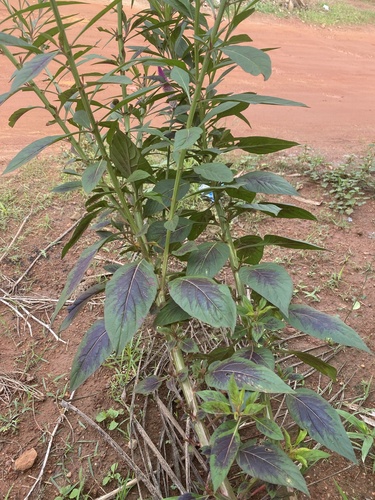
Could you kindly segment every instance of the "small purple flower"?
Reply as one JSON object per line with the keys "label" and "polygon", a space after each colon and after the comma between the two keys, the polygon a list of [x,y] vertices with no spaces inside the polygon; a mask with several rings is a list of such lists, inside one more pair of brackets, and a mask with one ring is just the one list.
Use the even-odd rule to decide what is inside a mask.
{"label": "small purple flower", "polygon": [[159,65],[158,67],[158,74],[160,78],[161,83],[163,83],[163,89],[165,92],[169,92],[173,91],[173,87],[169,84],[168,80],[163,70]]}

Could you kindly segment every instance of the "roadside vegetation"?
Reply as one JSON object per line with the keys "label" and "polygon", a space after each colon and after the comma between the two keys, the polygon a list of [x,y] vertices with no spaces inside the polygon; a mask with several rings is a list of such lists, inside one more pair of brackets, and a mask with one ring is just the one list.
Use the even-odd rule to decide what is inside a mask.
{"label": "roadside vegetation", "polygon": [[293,2],[274,0],[261,0],[258,4],[256,8],[258,12],[275,15],[281,17],[295,17],[308,24],[314,24],[322,26],[350,26],[366,24],[373,24],[375,21],[375,9],[373,3],[365,0],[363,1],[350,2],[350,0],[333,0],[325,1],[307,0],[302,3],[304,7],[297,5],[292,8]]}
{"label": "roadside vegetation", "polygon": [[[306,472],[335,453],[353,464],[373,460],[373,430],[362,418],[371,389],[372,379],[364,380],[361,394],[338,412],[346,382],[336,385],[345,370],[334,365],[335,356],[353,348],[359,357],[371,354],[366,342],[347,322],[367,308],[364,288],[374,269],[370,266],[360,268],[360,280],[353,289],[346,272],[351,256],[345,255],[339,267],[330,270],[328,281],[322,271],[328,232],[299,198],[299,177],[289,177],[290,161],[266,160],[268,154],[291,149],[296,143],[275,138],[254,136],[234,137],[221,119],[236,118],[249,125],[244,112],[250,105],[305,106],[299,102],[249,92],[221,94],[220,81],[238,66],[250,76],[271,77],[271,60],[267,52],[246,44],[251,38],[237,31],[257,3],[222,1],[218,8],[209,1],[210,13],[199,0],[150,0],[148,8],[129,17],[115,0],[70,38],[69,28],[79,22],[63,15],[58,1],[15,8],[4,2],[10,14],[0,34],[0,49],[16,69],[8,92],[0,96],[2,103],[23,91],[33,92],[61,130],[61,135],[40,138],[18,153],[8,164],[5,175],[31,165],[42,179],[46,169],[34,159],[47,147],[67,140],[71,146],[60,184],[46,196],[44,183],[35,185],[30,195],[20,192],[10,179],[0,190],[1,225],[6,230],[21,223],[15,236],[1,243],[7,272],[14,270],[13,252],[22,256],[22,245],[32,233],[20,236],[29,210],[38,231],[52,228],[47,209],[54,207],[64,218],[64,231],[37,252],[30,266],[4,278],[1,301],[4,337],[15,343],[23,328],[33,338],[33,324],[38,323],[49,342],[37,338],[18,360],[22,369],[3,376],[3,392],[8,408],[0,417],[0,431],[11,436],[19,432],[26,413],[34,414],[34,401],[45,399],[60,410],[55,426],[41,433],[47,449],[41,469],[26,498],[35,490],[47,498],[52,488],[56,499],[91,498],[110,489],[119,498],[126,498],[137,485],[146,497],[171,500],[246,499],[260,494],[274,497],[295,492],[309,496]],[[334,171],[307,155],[294,166],[328,193],[327,209],[341,217],[350,215],[366,201],[373,174],[373,157],[369,155],[365,163],[347,162]],[[57,244],[70,269],[58,283],[59,297],[28,297],[19,293],[36,284],[28,274]],[[68,429],[53,470],[46,466],[55,439],[67,415],[77,417],[76,440]],[[97,46],[85,45],[85,32],[98,24],[112,46],[112,56],[103,63]],[[340,290],[343,303],[328,314],[320,307],[323,291]],[[99,385],[108,405],[85,412],[80,406]],[[97,437],[117,454],[99,479],[94,470],[106,454]],[[44,358],[58,349],[69,357],[70,374]],[[73,329],[76,349],[73,357],[64,337]],[[12,124],[31,109],[22,107],[9,118]],[[101,23],[109,12],[114,17],[116,29]],[[72,87],[62,92],[59,82],[68,75]],[[33,366],[41,370],[41,386],[34,381]],[[45,274],[56,272],[57,261],[44,267]],[[342,289],[345,275],[351,293]],[[46,78],[38,85],[35,80],[43,72]],[[80,465],[71,473],[76,455]],[[24,196],[27,209],[18,209]],[[30,311],[36,299],[38,314]]]}

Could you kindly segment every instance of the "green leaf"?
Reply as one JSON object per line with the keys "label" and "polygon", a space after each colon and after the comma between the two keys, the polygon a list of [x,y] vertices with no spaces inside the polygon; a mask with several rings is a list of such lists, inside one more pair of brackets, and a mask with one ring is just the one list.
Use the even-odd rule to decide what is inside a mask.
{"label": "green leaf", "polygon": [[86,194],[89,194],[98,185],[107,167],[107,163],[103,160],[101,160],[88,165],[85,169],[82,176],[82,186]]}
{"label": "green leaf", "polygon": [[238,65],[246,72],[256,76],[262,74],[266,81],[271,75],[272,71],[270,58],[268,54],[257,48],[248,46],[231,45],[233,46],[227,46],[222,48],[222,52]]}
{"label": "green leaf", "polygon": [[130,78],[125,76],[126,75],[119,75],[107,74],[100,78],[100,79],[96,80],[95,84],[111,84],[128,85],[133,83],[133,82]]}
{"label": "green leaf", "polygon": [[128,178],[136,167],[140,156],[138,149],[128,136],[120,130],[117,130],[114,135],[110,147],[110,157],[118,171],[124,178]]}
{"label": "green leaf", "polygon": [[245,151],[249,153],[261,155],[271,153],[290,148],[294,146],[298,145],[298,143],[284,140],[280,139],[264,137],[256,136],[237,138],[238,142],[237,141],[236,147]]}
{"label": "green leaf", "polygon": [[281,218],[296,219],[312,220],[316,220],[316,217],[308,211],[303,209],[296,206],[284,204],[276,203],[261,202],[263,203],[254,203],[241,205],[241,208],[248,208],[261,211],[273,217]]}
{"label": "green leaf", "polygon": [[73,391],[77,389],[87,378],[93,374],[110,355],[113,350],[104,325],[104,320],[98,320],[86,333],[79,346],[72,365],[70,380],[70,390]]}
{"label": "green leaf", "polygon": [[264,245],[273,245],[282,247],[287,248],[295,249],[318,250],[325,250],[325,248],[316,245],[300,240],[298,240],[282,237],[275,235],[264,235]]}
{"label": "green leaf", "polygon": [[0,32],[0,45],[18,47],[26,49],[31,52],[39,53],[42,51],[33,45],[28,43],[24,40],[4,32]]}
{"label": "green leaf", "polygon": [[105,326],[114,349],[119,355],[126,345],[131,340],[146,317],[155,299],[157,291],[157,280],[152,265],[144,260],[124,265],[115,272],[111,280],[107,283],[106,290],[106,296],[104,308]]}
{"label": "green leaf", "polygon": [[242,445],[238,453],[237,462],[240,468],[250,476],[272,484],[276,484],[299,490],[308,495],[309,495],[306,483],[298,468],[288,456],[278,446],[268,442],[260,445],[249,442]]}
{"label": "green leaf", "polygon": [[105,15],[105,14],[113,9],[121,0],[113,0],[113,1],[100,11],[95,16],[91,18],[89,22],[85,23],[83,28],[80,32],[75,39],[73,43],[75,43],[83,34],[86,31]]}
{"label": "green leaf", "polygon": [[66,283],[57,303],[53,314],[51,319],[51,323],[53,323],[57,315],[67,300],[72,294],[79,284],[86,271],[90,265],[94,257],[103,244],[105,243],[106,239],[101,239],[84,249],[73,268],[69,273],[67,279]]}
{"label": "green leaf", "polygon": [[263,263],[251,267],[245,266],[241,267],[239,273],[240,278],[243,283],[248,286],[278,308],[284,315],[288,314],[289,307],[293,292],[293,284],[292,280],[287,272],[283,267],[273,263]]}
{"label": "green leaf", "polygon": [[259,263],[262,258],[264,250],[264,243],[262,238],[258,236],[254,235],[249,235],[237,239],[233,242],[237,250],[237,255],[241,260],[241,261],[246,263],[255,265]]}
{"label": "green leaf", "polygon": [[224,242],[207,242],[199,245],[197,250],[192,252],[191,253],[188,260],[186,272],[189,275],[197,275],[206,276],[210,278],[214,277],[224,266],[230,254],[229,247]]}
{"label": "green leaf", "polygon": [[177,152],[182,150],[186,150],[191,149],[200,137],[204,131],[199,127],[193,127],[186,129],[178,130],[175,135],[174,146],[174,151]]}
{"label": "green leaf", "polygon": [[286,402],[289,411],[292,417],[301,428],[307,430],[309,434],[313,439],[355,463],[357,462],[352,446],[337,412],[329,404],[325,399],[310,389],[301,388],[296,390],[294,394],[287,395]]}
{"label": "green leaf", "polygon": [[206,401],[201,404],[201,407],[204,412],[209,414],[220,415],[218,414],[226,415],[230,415],[232,412],[231,408],[229,403],[227,403],[216,401]]}
{"label": "green leaf", "polygon": [[311,366],[321,373],[328,376],[336,383],[337,372],[336,368],[317,357],[305,352],[290,350],[288,350],[289,353],[293,354],[307,365]]}
{"label": "green leaf", "polygon": [[230,358],[212,363],[209,367],[206,377],[206,384],[220,390],[227,390],[230,378],[233,376],[239,388],[252,391],[257,391],[267,393],[290,393],[294,391],[278,377],[273,371],[266,367],[255,363],[249,360],[234,355]]}
{"label": "green leaf", "polygon": [[230,94],[227,96],[220,98],[220,101],[232,101],[243,102],[251,104],[257,104],[274,105],[287,106],[308,107],[303,103],[271,96],[260,95],[253,93],[243,93],[239,94]]}
{"label": "green leaf", "polygon": [[[151,199],[147,200],[144,211],[145,215],[149,216],[159,212],[166,208],[169,208],[171,205],[175,184],[175,179],[164,179],[157,182],[152,190],[149,194],[153,194],[155,193],[161,195],[160,203],[156,200]],[[177,193],[177,201],[181,200],[188,192],[190,187],[190,183],[184,180],[180,182]]]}
{"label": "green leaf", "polygon": [[135,170],[127,179],[128,182],[135,182],[143,180],[150,177],[150,173],[140,169],[141,170]]}
{"label": "green leaf", "polygon": [[176,66],[171,70],[170,75],[171,79],[175,81],[183,90],[188,97],[190,102],[190,92],[189,88],[190,82],[190,78],[189,73],[182,69]]}
{"label": "green leaf", "polygon": [[213,280],[208,278],[197,276],[190,276],[176,279],[170,282],[169,287],[170,294],[174,301],[184,310],[193,317],[198,319],[214,327],[223,328],[227,327],[233,330],[236,322],[236,306],[233,300],[228,286],[218,284]]}
{"label": "green leaf", "polygon": [[35,55],[32,59],[25,62],[22,67],[14,72],[12,76],[12,83],[10,91],[13,92],[18,89],[23,85],[38,76],[41,71],[58,55],[59,51],[55,51],[51,53],[44,53]]}
{"label": "green leaf", "polygon": [[204,390],[202,391],[198,391],[197,394],[202,400],[206,402],[213,401],[220,402],[230,406],[229,400],[227,399],[225,395],[220,392],[212,390]]}
{"label": "green leaf", "polygon": [[[167,229],[165,227],[163,221],[155,221],[149,226],[147,233],[147,238],[149,242],[153,242],[159,249],[164,247],[166,240]],[[192,222],[188,219],[181,217],[179,217],[178,225],[175,230],[171,234],[170,243],[180,243],[184,241],[190,233],[192,225]]]}
{"label": "green leaf", "polygon": [[272,420],[268,418],[264,417],[258,417],[252,416],[255,421],[258,431],[265,435],[267,437],[274,440],[283,440],[284,436],[279,426]]}
{"label": "green leaf", "polygon": [[45,109],[39,106],[28,106],[30,107],[22,108],[21,108],[17,110],[9,117],[8,124],[10,127],[14,127],[14,126],[18,120],[20,118],[29,111],[33,109]]}
{"label": "green leaf", "polygon": [[232,465],[237,455],[241,442],[237,429],[237,423],[233,421],[228,421],[221,424],[213,433],[210,440],[211,449],[210,458],[210,469],[214,492],[217,490],[227,476]]}
{"label": "green leaf", "polygon": [[69,181],[62,184],[54,187],[52,190],[52,192],[61,194],[73,191],[78,189],[82,189],[82,182],[83,181],[80,180],[76,181]]}
{"label": "green leaf", "polygon": [[337,409],[337,413],[342,417],[350,424],[354,426],[357,430],[364,434],[368,433],[368,428],[366,424],[364,422],[353,415],[343,410]]}
{"label": "green leaf", "polygon": [[87,213],[78,223],[70,239],[64,246],[62,250],[62,257],[64,257],[72,247],[80,238],[89,226],[91,222],[95,219],[98,214],[99,210]]}
{"label": "green leaf", "polygon": [[172,300],[169,300],[163,308],[159,312],[156,317],[155,322],[155,326],[166,326],[171,324],[186,321],[192,317],[186,312]]}
{"label": "green leaf", "polygon": [[256,193],[291,195],[296,195],[298,194],[294,187],[282,177],[271,172],[257,171],[253,171],[235,179],[235,182],[238,187],[242,187],[249,191]]}
{"label": "green leaf", "polygon": [[194,171],[205,179],[217,182],[224,183],[229,183],[233,181],[233,173],[225,164],[217,162],[219,163],[205,163],[198,166],[194,167]]}
{"label": "green leaf", "polygon": [[357,348],[367,352],[372,353],[357,333],[340,319],[336,317],[328,315],[313,308],[305,305],[294,304],[290,306],[289,311],[288,321],[290,325],[297,329],[314,337],[325,340],[330,339],[336,343]]}
{"label": "green leaf", "polygon": [[91,129],[91,125],[89,117],[86,111],[82,109],[75,112],[73,116],[73,120],[77,125],[86,129],[89,130]]}
{"label": "green leaf", "polygon": [[174,215],[172,219],[165,222],[164,225],[165,229],[169,231],[174,232],[176,229],[178,225],[179,220],[179,216],[178,215]]}
{"label": "green leaf", "polygon": [[35,141],[30,144],[20,151],[11,161],[5,169],[4,174],[9,173],[19,168],[23,165],[27,163],[38,155],[42,151],[47,147],[67,137],[63,135],[58,135],[56,136],[51,136],[42,138]]}

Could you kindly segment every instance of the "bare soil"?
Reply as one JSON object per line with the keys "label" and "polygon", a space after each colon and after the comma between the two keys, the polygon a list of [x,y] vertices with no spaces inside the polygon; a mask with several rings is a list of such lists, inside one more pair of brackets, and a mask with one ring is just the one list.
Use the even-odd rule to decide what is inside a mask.
{"label": "bare soil", "polygon": [[[30,328],[8,304],[0,301],[0,331],[2,342],[0,376],[5,374],[41,391],[40,397],[13,392],[7,383],[0,384],[0,497],[7,498],[17,500],[25,498],[41,469],[49,440],[58,420],[62,419],[55,436],[41,483],[30,498],[52,500],[59,494],[55,484],[62,486],[78,482],[80,470],[85,480],[85,493],[96,498],[117,487],[116,481],[103,488],[102,480],[113,463],[119,462],[119,471],[126,477],[127,469],[119,455],[78,415],[68,411],[62,418],[61,399],[70,396],[68,389],[70,367],[78,344],[92,319],[102,313],[100,304],[86,308],[84,315],[57,341],[49,331],[30,317]],[[298,141],[337,163],[349,154],[364,154],[368,145],[374,141],[375,81],[375,26],[326,29],[305,25],[293,19],[285,20],[257,15],[244,27],[258,47],[281,47],[272,53],[274,73],[269,81],[251,78],[240,72],[231,75],[224,83],[224,91],[251,91],[305,102],[310,108],[289,108],[269,106],[254,106],[247,112],[255,135],[265,135]],[[328,313],[337,314],[359,333],[374,352],[375,291],[374,267],[375,253],[375,203],[373,199],[355,210],[351,221],[330,211],[325,191],[301,174],[300,168],[291,166],[286,172],[288,180],[298,185],[300,194],[304,199],[322,202],[318,207],[296,199],[294,203],[313,211],[319,222],[262,220],[256,222],[260,234],[278,234],[311,241],[325,246],[330,252],[308,253],[285,250],[271,256],[281,258],[289,271],[299,292],[297,298]],[[22,302],[35,317],[48,324],[56,300],[64,285],[67,274],[84,246],[81,242],[61,261],[61,244],[68,236],[41,253],[52,242],[70,228],[83,211],[81,198],[53,196],[41,211],[34,207],[14,246],[0,263],[1,294],[8,291],[13,297],[38,299],[37,305]],[[333,482],[338,483],[350,500],[366,500],[375,498],[375,483],[371,460],[354,466],[333,454],[331,458],[311,469],[306,477],[313,500],[341,498]],[[55,133],[53,126],[46,128],[47,115],[34,111],[20,119],[13,130],[7,126],[8,116],[16,109],[30,105],[28,93],[18,93],[16,99],[7,101],[0,109],[0,172],[20,149],[35,139]],[[369,355],[347,348],[341,350],[330,362],[339,369],[339,379],[325,395],[328,399],[337,393],[341,402],[350,402],[363,392],[363,381],[370,382],[375,373],[374,359]],[[74,394],[73,404],[94,420],[99,411],[121,407],[111,392],[118,374],[113,367],[103,367]],[[56,156],[43,156],[43,170],[37,170],[30,176],[18,174],[9,181],[20,197],[28,195],[37,197],[41,172],[52,185],[58,177],[59,164]],[[39,456],[32,468],[24,472],[14,471],[14,461],[26,450],[34,447]],[[151,403],[148,413],[147,431],[157,444],[161,425],[157,412]],[[0,256],[10,244],[22,221],[14,219],[0,237]],[[8,90],[11,68],[1,55],[0,94]],[[79,7],[79,15],[86,20],[103,8],[100,0]],[[130,455],[129,438],[116,430],[109,432]],[[152,331],[146,331],[139,345],[147,350],[152,342]],[[40,257],[14,290],[10,292],[13,285],[38,255]],[[311,384],[327,387],[328,379],[314,375]],[[375,396],[372,386],[365,407],[375,408]],[[232,123],[236,135],[246,135],[242,123]],[[88,274],[84,287],[95,281],[95,274]],[[6,420],[10,410],[15,415],[14,426]],[[129,498],[139,498],[136,488]],[[240,226],[236,229],[239,236],[246,228]],[[359,302],[359,308],[352,312],[354,302]],[[258,498],[268,498],[261,491]],[[335,279],[342,269],[341,279]],[[91,40],[98,40],[95,32]],[[116,387],[120,394],[124,387]],[[301,342],[298,347],[309,347]]]}

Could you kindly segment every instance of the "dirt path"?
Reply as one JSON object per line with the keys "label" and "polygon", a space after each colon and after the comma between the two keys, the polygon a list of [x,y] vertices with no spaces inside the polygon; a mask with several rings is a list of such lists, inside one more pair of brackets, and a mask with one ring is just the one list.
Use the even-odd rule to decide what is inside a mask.
{"label": "dirt path", "polygon": [[[249,33],[257,47],[281,47],[271,53],[273,64],[273,74],[267,82],[263,82],[262,77],[254,78],[240,71],[232,73],[226,80],[224,86],[227,91],[254,91],[261,94],[272,95],[304,102],[309,108],[291,108],[271,106],[254,106],[247,110],[247,116],[253,126],[252,134],[278,137],[309,145],[331,159],[338,159],[347,154],[363,152],[370,143],[375,141],[374,121],[375,103],[375,26],[346,29],[331,29],[308,26],[296,20],[282,20],[267,16],[256,15],[243,25],[243,31]],[[39,110],[30,112],[19,120],[12,130],[8,125],[8,118],[16,109],[30,105],[30,93],[19,93],[0,107],[0,171],[21,148],[38,138],[58,132],[54,127],[46,127],[49,116]],[[9,80],[13,70],[4,55],[0,55],[0,94],[9,90]],[[97,0],[90,5],[80,6],[80,14],[86,20],[96,14],[105,2]],[[248,132],[241,121],[232,125],[237,135],[244,135]],[[94,43],[101,36],[94,32],[88,41]],[[0,18],[5,16],[0,7]],[[83,25],[84,20],[71,31]]]}

